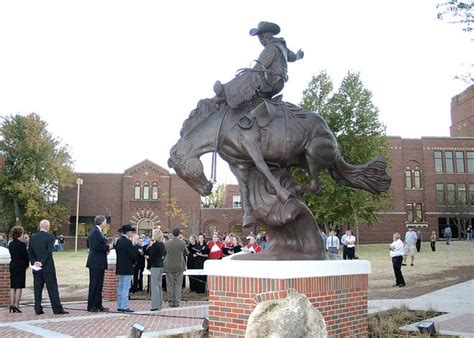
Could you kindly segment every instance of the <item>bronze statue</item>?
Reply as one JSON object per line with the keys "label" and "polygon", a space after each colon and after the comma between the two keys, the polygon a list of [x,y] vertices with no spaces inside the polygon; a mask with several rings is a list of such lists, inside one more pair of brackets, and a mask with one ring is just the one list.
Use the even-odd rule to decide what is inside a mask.
{"label": "bronze statue", "polygon": [[[258,86],[247,92],[237,92],[228,96],[227,86],[234,89],[243,87],[230,83],[223,85],[226,100],[213,98],[201,100],[184,123],[179,141],[172,147],[168,163],[183,180],[202,195],[210,195],[213,185],[204,174],[200,156],[210,152],[216,152],[227,162],[238,181],[241,193],[244,227],[262,223],[269,227],[268,231],[272,233],[270,245],[263,253],[252,255],[241,255],[236,259],[327,259],[320,232],[314,218],[302,199],[303,193],[320,191],[319,174],[327,169],[333,178],[340,183],[376,194],[388,190],[391,180],[386,171],[386,164],[384,158],[377,158],[364,165],[351,165],[346,163],[339,152],[335,137],[319,114],[305,111],[293,104],[269,98],[282,89],[285,77],[281,77],[267,90],[262,90],[263,86]],[[304,186],[297,183],[288,172],[291,167],[301,167],[309,171],[310,183]],[[251,30],[251,35],[259,34],[259,30],[272,35],[280,31],[278,26],[264,21],[255,29]],[[254,81],[256,73],[263,77],[258,81],[266,81],[265,74],[271,73],[247,71],[246,75],[237,75],[235,83],[245,83],[243,76],[250,76]]]}
{"label": "bronze statue", "polygon": [[260,22],[256,28],[252,28],[249,33],[252,36],[257,35],[264,48],[256,61],[256,65],[252,68],[244,68],[239,70],[237,75],[234,79],[224,85],[218,80],[213,87],[216,94],[216,102],[224,101],[232,108],[237,108],[241,103],[252,100],[256,95],[270,99],[281,91],[284,87],[284,83],[288,81],[287,62],[294,62],[304,57],[304,52],[300,49],[296,54],[287,48],[284,38],[276,38],[273,36],[279,34],[280,28],[277,24],[269,22]]}

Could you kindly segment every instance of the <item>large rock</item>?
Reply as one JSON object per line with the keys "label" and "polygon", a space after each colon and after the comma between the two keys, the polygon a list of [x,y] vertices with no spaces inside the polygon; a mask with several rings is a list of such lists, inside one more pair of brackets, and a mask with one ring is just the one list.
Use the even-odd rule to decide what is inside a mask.
{"label": "large rock", "polygon": [[246,333],[246,338],[261,337],[286,337],[327,337],[326,325],[324,319],[318,310],[310,303],[305,295],[295,293],[291,293],[284,299],[272,300],[259,303],[249,318]]}

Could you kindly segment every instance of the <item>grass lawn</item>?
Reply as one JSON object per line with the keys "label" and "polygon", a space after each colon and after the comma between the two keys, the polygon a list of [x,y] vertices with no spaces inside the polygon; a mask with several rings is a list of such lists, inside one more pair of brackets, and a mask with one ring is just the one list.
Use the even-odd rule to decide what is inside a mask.
{"label": "grass lawn", "polygon": [[[407,286],[403,288],[391,288],[395,281],[387,244],[359,245],[356,249],[356,255],[361,259],[370,260],[373,272],[369,275],[369,299],[402,298],[411,298],[474,278],[474,242],[458,241],[452,241],[450,246],[440,241],[437,245],[436,252],[432,252],[428,242],[423,242],[421,252],[415,254],[415,267],[404,266],[402,270]],[[58,252],[54,253],[58,282],[60,286],[60,295],[63,300],[71,300],[86,299],[89,279],[89,273],[86,267],[87,250],[79,250],[76,254],[74,251]],[[32,283],[32,273],[27,270],[27,289],[22,300],[29,301],[33,300]]]}

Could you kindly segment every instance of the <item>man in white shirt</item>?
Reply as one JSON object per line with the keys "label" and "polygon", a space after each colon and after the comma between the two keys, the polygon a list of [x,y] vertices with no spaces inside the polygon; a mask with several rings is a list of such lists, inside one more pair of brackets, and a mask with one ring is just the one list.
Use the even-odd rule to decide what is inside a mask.
{"label": "man in white shirt", "polygon": [[403,287],[405,286],[405,282],[402,274],[401,269],[403,259],[404,249],[404,245],[400,238],[400,233],[393,233],[393,242],[389,245],[390,252],[390,256],[392,259],[392,263],[395,276],[396,280],[396,284],[393,286]]}
{"label": "man in white shirt", "polygon": [[414,266],[414,258],[416,247],[417,236],[415,231],[413,231],[413,227],[409,226],[407,231],[405,235],[405,243],[404,241],[405,246],[403,256],[403,266],[406,266],[407,258],[408,255],[412,256],[411,257],[411,266]]}
{"label": "man in white shirt", "polygon": [[338,254],[339,244],[340,246],[339,238],[336,236],[335,235],[334,231],[330,231],[330,235],[326,240],[326,248],[329,253]]}
{"label": "man in white shirt", "polygon": [[355,247],[356,237],[353,235],[352,230],[348,230],[346,233],[347,235],[346,239],[347,243],[348,257],[349,260],[355,259]]}

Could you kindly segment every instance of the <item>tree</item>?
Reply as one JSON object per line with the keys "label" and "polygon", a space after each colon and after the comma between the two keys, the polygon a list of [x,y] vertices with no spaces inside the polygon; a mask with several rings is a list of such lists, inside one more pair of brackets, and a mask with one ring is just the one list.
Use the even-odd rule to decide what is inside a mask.
{"label": "tree", "polygon": [[3,168],[0,172],[0,196],[3,206],[0,212],[0,218],[7,230],[14,225],[24,225],[26,230],[34,230],[41,219],[50,219],[53,231],[68,223],[70,215],[69,206],[67,201],[57,199],[57,191],[73,184],[74,174],[72,170],[72,162],[66,146],[61,145],[59,140],[54,138],[47,130],[47,123],[41,120],[37,114],[32,113],[26,116],[16,115],[3,117],[0,126],[0,151],[4,157],[5,163]]}
{"label": "tree", "polygon": [[[164,193],[162,195],[162,200],[164,204],[165,210],[164,214],[169,218],[169,220],[173,219],[177,220],[180,226],[185,227],[187,226],[187,222],[189,217],[187,213],[180,207],[178,205],[177,199],[174,197],[170,198],[168,194]],[[168,230],[170,230],[170,228],[171,224],[169,222],[168,224]]]}
{"label": "tree", "polygon": [[201,206],[204,208],[220,208],[223,206],[224,198],[224,184],[221,183],[214,187],[214,188],[211,194],[202,198],[201,201]]}
{"label": "tree", "polygon": [[[343,80],[338,92],[333,94],[333,84],[327,73],[323,71],[313,77],[303,95],[301,106],[306,110],[318,111],[336,136],[341,154],[348,163],[355,164],[363,164],[376,157],[389,155],[388,142],[385,136],[385,127],[378,119],[378,109],[372,102],[372,93],[363,86],[359,73],[348,72]],[[376,212],[389,208],[387,194],[376,196],[365,191],[353,189],[337,183],[332,179],[326,171],[321,174],[321,183],[324,190],[319,194],[307,194],[305,198],[308,206],[314,214],[319,224],[336,228],[347,226],[354,228],[361,223],[372,225],[377,221]],[[298,180],[307,182],[308,176],[306,172],[301,169],[297,169],[292,172]]]}
{"label": "tree", "polygon": [[[471,33],[473,29],[471,25],[474,23],[474,12],[473,14],[474,3],[472,0],[470,1],[448,0],[438,4],[437,4],[436,8],[440,11],[437,14],[437,18],[440,20],[449,20],[448,22],[452,24],[457,24],[462,26],[462,30],[468,33]],[[466,65],[466,69],[464,74],[456,75],[455,78],[459,79],[468,84],[472,84],[474,81],[474,75],[472,74],[473,64]],[[474,41],[474,39],[471,38],[471,41]]]}
{"label": "tree", "polygon": [[467,1],[449,0],[438,4],[437,4],[436,8],[440,11],[437,14],[437,18],[441,20],[448,19],[450,23],[459,24],[463,26],[462,30],[466,32],[471,32],[472,30],[471,24],[474,23],[474,12],[473,14],[474,2],[472,1]]}

